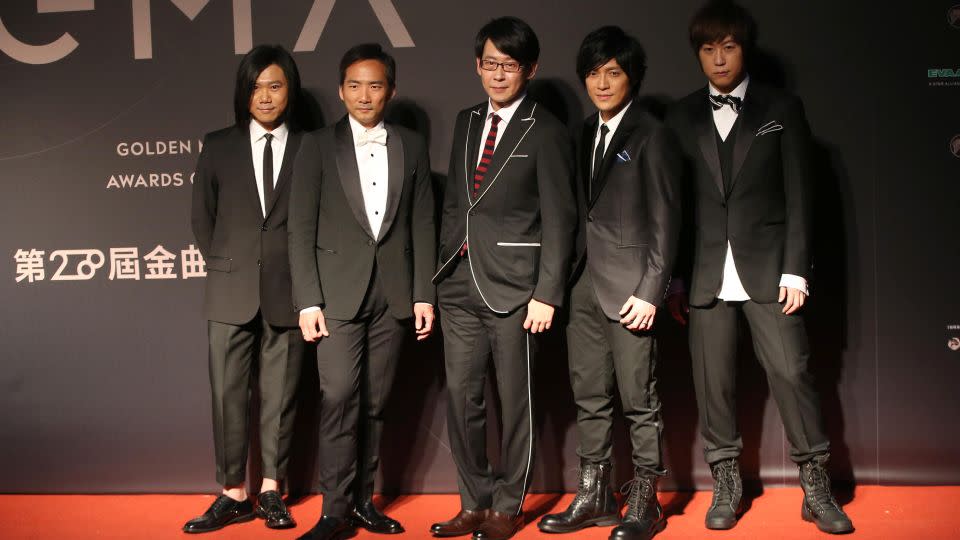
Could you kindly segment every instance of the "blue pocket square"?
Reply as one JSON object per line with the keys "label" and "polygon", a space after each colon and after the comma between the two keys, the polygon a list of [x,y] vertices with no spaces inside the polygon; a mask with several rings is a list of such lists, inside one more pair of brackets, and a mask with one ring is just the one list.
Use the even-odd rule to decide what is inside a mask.
{"label": "blue pocket square", "polygon": [[630,156],[626,150],[623,150],[616,155],[618,161],[623,162],[627,162],[631,161],[631,157]]}

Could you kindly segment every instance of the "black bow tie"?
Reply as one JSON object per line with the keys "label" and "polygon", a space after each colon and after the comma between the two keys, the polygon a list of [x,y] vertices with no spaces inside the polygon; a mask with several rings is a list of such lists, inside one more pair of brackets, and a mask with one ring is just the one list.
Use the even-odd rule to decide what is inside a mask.
{"label": "black bow tie", "polygon": [[729,105],[734,112],[738,114],[741,111],[743,102],[741,98],[729,95],[717,95],[707,94],[711,105],[714,110],[719,110],[725,105]]}

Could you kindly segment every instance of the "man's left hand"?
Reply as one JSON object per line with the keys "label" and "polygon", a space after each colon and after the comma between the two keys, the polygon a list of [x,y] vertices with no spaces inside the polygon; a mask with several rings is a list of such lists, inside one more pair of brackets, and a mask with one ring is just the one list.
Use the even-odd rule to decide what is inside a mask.
{"label": "man's left hand", "polygon": [[795,313],[804,305],[806,294],[801,290],[789,287],[780,287],[778,302],[783,303],[782,312],[787,315]]}
{"label": "man's left hand", "polygon": [[630,296],[622,307],[619,313],[622,317],[620,321],[628,330],[634,331],[651,329],[653,325],[656,311],[656,306],[634,296]]}
{"label": "man's left hand", "polygon": [[428,303],[419,302],[414,304],[413,308],[415,321],[415,329],[418,341],[424,340],[431,335],[435,318],[433,306]]}
{"label": "man's left hand", "polygon": [[535,299],[531,299],[528,304],[526,319],[523,324],[523,328],[534,334],[550,329],[555,308],[549,304],[543,303]]}

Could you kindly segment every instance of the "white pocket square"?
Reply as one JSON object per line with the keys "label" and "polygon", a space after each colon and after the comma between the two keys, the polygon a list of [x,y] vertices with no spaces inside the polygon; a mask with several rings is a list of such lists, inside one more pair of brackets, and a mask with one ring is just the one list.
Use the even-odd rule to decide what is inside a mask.
{"label": "white pocket square", "polygon": [[776,121],[770,121],[759,128],[756,133],[756,136],[761,136],[773,132],[783,130],[783,126]]}

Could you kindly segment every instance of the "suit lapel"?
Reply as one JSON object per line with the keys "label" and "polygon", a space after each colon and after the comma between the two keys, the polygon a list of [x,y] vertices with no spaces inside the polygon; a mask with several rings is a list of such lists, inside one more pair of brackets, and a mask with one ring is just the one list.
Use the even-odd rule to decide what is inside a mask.
{"label": "suit lapel", "polygon": [[292,175],[293,162],[300,144],[301,135],[298,133],[288,132],[288,137],[284,149],[280,171],[276,185],[274,190],[272,199],[266,203],[266,217],[269,217],[276,205],[279,195],[289,182]]}
{"label": "suit lapel", "polygon": [[344,117],[335,127],[335,149],[338,174],[344,193],[357,221],[370,238],[374,238],[367,216],[361,188],[354,141],[348,118]]}
{"label": "suit lapel", "polygon": [[584,202],[584,208],[590,203],[590,172],[593,150],[593,140],[596,134],[598,117],[595,113],[584,125],[579,144],[579,153],[580,159],[578,164],[579,168],[579,176],[580,180],[577,187],[582,196],[580,199]]}
{"label": "suit lapel", "polygon": [[464,156],[464,178],[467,191],[468,200],[470,200],[473,190],[472,185],[478,159],[480,138],[482,135],[486,115],[487,105],[485,104],[474,108],[469,116],[466,136]]}
{"label": "suit lapel", "polygon": [[[600,167],[600,171],[597,177],[596,182],[592,189],[592,196],[589,205],[592,208],[607,181],[611,167],[615,161],[617,154],[622,150],[625,143],[635,130],[637,128],[640,111],[639,106],[631,105],[625,114],[605,151]],[[590,139],[591,143],[597,134],[594,132]]]}
{"label": "suit lapel", "polygon": [[758,88],[756,83],[750,83],[747,87],[743,107],[740,114],[740,121],[733,154],[733,164],[730,182],[730,189],[732,190],[750,148],[756,137],[756,133],[764,117],[769,104],[763,93],[762,88]]}
{"label": "suit lapel", "polygon": [[507,163],[514,150],[532,127],[536,120],[531,116],[537,103],[529,98],[524,98],[514,113],[503,134],[496,146],[492,159],[481,187],[482,191],[474,203],[475,205],[492,186]]}
{"label": "suit lapel", "polygon": [[384,124],[388,134],[387,141],[388,171],[388,192],[384,217],[380,228],[378,241],[383,238],[389,230],[396,215],[403,188],[405,166],[403,141],[398,130],[389,124]]}
{"label": "suit lapel", "polygon": [[711,108],[707,96],[707,88],[701,91],[702,99],[694,99],[692,114],[699,146],[720,194],[721,198],[725,199],[725,193],[719,155],[716,140],[716,126],[713,119]]}
{"label": "suit lapel", "polygon": [[239,173],[238,177],[248,193],[248,198],[252,203],[256,211],[256,215],[263,217],[263,209],[260,205],[260,194],[258,191],[254,169],[252,150],[249,130],[237,129],[236,132],[235,143],[236,147],[235,152],[240,158],[237,162],[239,165]]}

